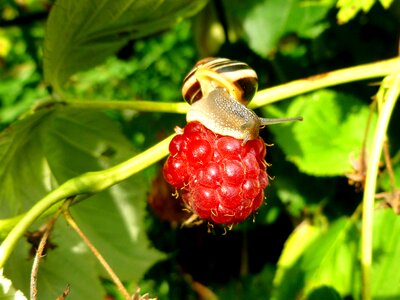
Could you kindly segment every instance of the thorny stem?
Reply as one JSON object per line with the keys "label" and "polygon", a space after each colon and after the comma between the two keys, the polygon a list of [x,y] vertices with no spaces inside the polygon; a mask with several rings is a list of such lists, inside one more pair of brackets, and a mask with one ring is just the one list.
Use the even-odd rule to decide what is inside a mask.
{"label": "thorny stem", "polygon": [[373,223],[374,204],[376,185],[376,181],[380,159],[388,125],[396,102],[400,92],[400,73],[396,73],[385,78],[379,91],[377,97],[382,97],[382,104],[374,134],[369,165],[367,171],[365,189],[363,197],[363,209],[361,235],[361,258],[362,280],[362,300],[372,300],[372,275],[371,277],[372,253]]}
{"label": "thorny stem", "polygon": [[30,281],[30,299],[32,300],[36,300],[37,298],[37,276],[39,268],[39,264],[46,244],[49,236],[60,213],[60,209],[55,215],[46,225],[46,228],[38,246],[34,259],[32,266]]}
{"label": "thorny stem", "polygon": [[365,176],[367,168],[368,168],[367,163],[367,155],[366,151],[368,138],[373,114],[375,111],[376,103],[375,99],[371,104],[365,129],[364,134],[363,142],[362,143],[360,154],[356,171],[360,177],[359,176],[359,181],[362,189],[364,189],[365,185]]}
{"label": "thorny stem", "polygon": [[126,300],[131,300],[131,296],[119,278],[108,263],[89,239],[79,227],[72,216],[69,210],[69,206],[71,202],[68,199],[65,204],[65,207],[63,211],[64,216],[69,225],[73,228],[85,243],[95,256],[107,272],[118,289]]}
{"label": "thorny stem", "polygon": [[67,285],[64,290],[62,294],[55,299],[58,300],[65,300],[68,295],[69,295],[70,291],[70,287],[71,286]]}

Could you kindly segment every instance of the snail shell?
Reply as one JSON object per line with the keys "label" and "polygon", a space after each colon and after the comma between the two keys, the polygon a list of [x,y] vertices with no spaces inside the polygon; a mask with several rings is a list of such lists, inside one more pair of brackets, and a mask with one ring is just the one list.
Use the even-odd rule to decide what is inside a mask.
{"label": "snail shell", "polygon": [[245,63],[224,58],[206,58],[199,61],[195,66],[188,74],[183,81],[182,94],[184,99],[190,104],[192,104],[205,96],[215,88],[220,87],[225,88],[231,96],[243,104],[246,105],[253,99],[258,87],[258,78],[256,72]]}

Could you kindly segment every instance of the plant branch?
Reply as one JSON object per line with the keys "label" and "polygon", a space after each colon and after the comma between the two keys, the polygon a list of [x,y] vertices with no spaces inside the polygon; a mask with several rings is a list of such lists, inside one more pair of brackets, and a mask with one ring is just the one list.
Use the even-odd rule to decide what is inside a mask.
{"label": "plant branch", "polygon": [[135,100],[131,101],[111,100],[66,100],[64,103],[69,106],[78,108],[89,109],[112,109],[123,110],[127,109],[131,110],[147,112],[154,112],[175,113],[184,114],[188,112],[189,104],[185,102],[161,102],[157,101]]}
{"label": "plant branch", "polygon": [[[315,90],[328,87],[356,81],[386,76],[395,72],[400,69],[400,57],[396,57],[391,59],[370,63],[329,72],[294,81],[288,83],[258,91],[249,105],[250,108],[256,108]],[[173,103],[140,100],[128,101],[102,100],[85,100],[71,99],[64,102],[67,105],[87,109],[129,109],[138,111],[153,112],[177,113],[184,114],[188,111],[190,106],[185,102],[171,102]]]}
{"label": "plant branch", "polygon": [[31,224],[50,208],[62,200],[79,195],[90,195],[104,190],[128,178],[134,174],[157,162],[168,154],[168,145],[174,135],[173,134],[156,145],[128,160],[106,170],[85,173],[67,181],[40,200],[25,214],[11,230],[0,246],[0,269],[3,267],[15,246],[17,242],[27,230]]}
{"label": "plant branch", "polygon": [[341,69],[313,76],[303,79],[293,81],[289,83],[262,90],[257,93],[248,107],[256,108],[288,98],[309,92],[315,90],[328,87],[356,81],[386,76],[394,73],[400,71],[400,57],[394,58],[377,62],[365,64],[353,67]]}
{"label": "plant branch", "polygon": [[382,152],[383,145],[385,141],[387,128],[396,102],[400,93],[400,73],[386,77],[383,81],[377,96],[379,101],[380,96],[383,104],[381,108],[372,144],[372,148],[369,152],[371,154],[366,176],[366,180],[365,189],[363,197],[363,207],[361,241],[361,250],[362,286],[362,295],[364,300],[370,300],[372,294],[371,290],[372,284],[371,272],[372,256],[373,223],[374,203],[377,177],[379,164]]}
{"label": "plant branch", "polygon": [[67,200],[65,209],[63,211],[64,216],[67,222],[75,231],[81,238],[89,248],[110,276],[112,280],[126,300],[131,300],[131,296],[119,278],[108,263],[89,239],[79,227],[72,216],[69,210],[69,206],[71,202]]}
{"label": "plant branch", "polygon": [[37,249],[32,266],[30,282],[30,299],[32,300],[36,300],[37,298],[37,276],[39,268],[39,264],[49,236],[59,215],[60,215],[61,211],[59,209],[55,215],[46,225],[45,231],[44,232]]}

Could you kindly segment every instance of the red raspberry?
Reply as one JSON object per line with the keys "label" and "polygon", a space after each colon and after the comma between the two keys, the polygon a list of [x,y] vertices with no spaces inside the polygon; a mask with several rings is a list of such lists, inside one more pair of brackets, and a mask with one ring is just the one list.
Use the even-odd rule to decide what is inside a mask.
{"label": "red raspberry", "polygon": [[266,152],[265,144],[261,138],[248,141],[242,146],[243,141],[227,136],[222,136],[214,133],[198,122],[191,122],[172,139],[169,147],[170,155],[163,168],[164,178],[177,189],[182,191],[182,197],[186,205],[200,218],[220,224],[235,224],[241,222],[260,207],[264,198],[264,189],[269,185],[268,176],[266,172],[266,163],[264,159]]}

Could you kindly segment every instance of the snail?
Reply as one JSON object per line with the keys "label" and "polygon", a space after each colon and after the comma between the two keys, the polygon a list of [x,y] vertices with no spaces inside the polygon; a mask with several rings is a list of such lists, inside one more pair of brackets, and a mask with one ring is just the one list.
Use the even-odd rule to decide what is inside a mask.
{"label": "snail", "polygon": [[198,121],[215,133],[232,137],[243,140],[243,145],[249,140],[256,139],[259,135],[259,129],[266,125],[298,120],[302,120],[302,117],[288,118],[261,118],[257,116],[255,112],[248,108],[247,106],[254,96],[258,87],[258,78],[256,72],[245,63],[224,58],[206,58],[199,61],[183,80],[182,93],[183,97],[191,106],[187,114],[187,122]]}

